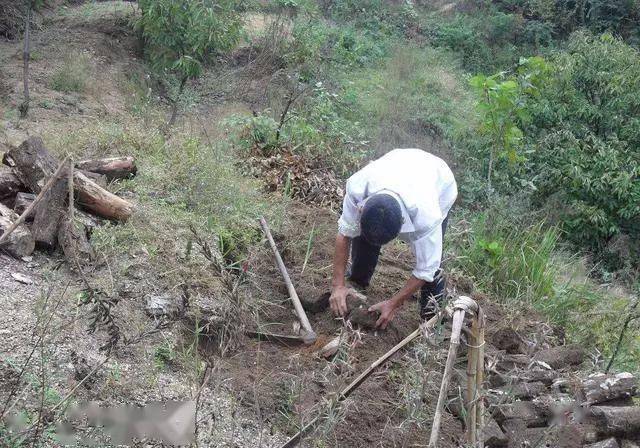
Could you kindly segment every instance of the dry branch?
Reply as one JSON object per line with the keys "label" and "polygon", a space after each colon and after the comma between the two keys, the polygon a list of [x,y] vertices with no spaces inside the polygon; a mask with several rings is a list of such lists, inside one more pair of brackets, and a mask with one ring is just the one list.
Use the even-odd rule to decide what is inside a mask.
{"label": "dry branch", "polygon": [[450,345],[438,399],[434,416],[430,438],[429,447],[434,448],[438,446],[439,433],[440,429],[440,424],[445,403],[447,396],[448,388],[456,359],[458,348],[460,344],[460,335],[465,314],[464,309],[455,309],[453,316],[452,331]]}

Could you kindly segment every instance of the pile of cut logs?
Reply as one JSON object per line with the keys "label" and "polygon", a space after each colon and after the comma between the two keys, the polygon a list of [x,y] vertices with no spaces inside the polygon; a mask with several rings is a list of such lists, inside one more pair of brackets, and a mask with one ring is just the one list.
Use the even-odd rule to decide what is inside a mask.
{"label": "pile of cut logs", "polygon": [[11,148],[1,157],[4,165],[0,165],[0,252],[8,253],[19,258],[29,256],[35,248],[52,251],[60,247],[73,266],[80,261],[91,260],[94,256],[89,240],[90,232],[105,220],[126,221],[136,209],[130,202],[108,191],[108,184],[114,180],[133,177],[136,173],[136,166],[133,157],[119,157],[73,162],[66,158],[59,162],[45,147],[40,137],[30,137],[18,147]]}

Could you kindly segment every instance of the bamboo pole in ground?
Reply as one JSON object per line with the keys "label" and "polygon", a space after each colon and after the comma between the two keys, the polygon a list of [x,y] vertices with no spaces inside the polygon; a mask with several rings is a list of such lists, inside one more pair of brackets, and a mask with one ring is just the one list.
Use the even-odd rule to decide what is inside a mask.
{"label": "bamboo pole in ground", "polygon": [[467,427],[467,441],[469,445],[475,447],[477,440],[477,410],[476,408],[478,397],[477,379],[479,346],[478,342],[479,336],[479,324],[477,316],[472,322],[471,333],[469,339],[468,347],[467,380],[465,402],[467,413],[467,419],[466,423]]}
{"label": "bamboo pole in ground", "polygon": [[476,417],[478,432],[478,448],[484,448],[484,414],[485,410],[484,405],[484,375],[485,327],[485,316],[483,310],[478,306],[477,314],[478,328],[478,338],[477,342],[478,350],[477,371],[476,378],[476,389],[478,395],[476,409]]}
{"label": "bamboo pole in ground", "polygon": [[[336,401],[339,402],[343,401],[363,383],[378,367],[386,362],[394,354],[414,340],[424,331],[434,328],[436,324],[440,321],[441,313],[438,313],[419,328],[411,333],[395,346],[375,361],[363,372],[339,393]],[[306,425],[297,433],[286,442],[281,448],[292,448],[298,445],[302,438],[311,431],[320,421],[322,415],[318,415]]]}
{"label": "bamboo pole in ground", "polygon": [[304,331],[303,336],[306,344],[311,344],[315,342],[317,337],[313,330],[296,291],[276,245],[266,221],[262,216],[259,221],[263,231],[268,240],[275,257],[279,269],[284,279],[291,300],[301,325]]}
{"label": "bamboo pole in ground", "polygon": [[439,395],[434,416],[430,438],[429,448],[436,448],[438,444],[440,426],[449,384],[452,374],[457,355],[458,348],[460,344],[460,336],[465,314],[465,309],[456,307],[453,313],[451,339],[446,363]]}

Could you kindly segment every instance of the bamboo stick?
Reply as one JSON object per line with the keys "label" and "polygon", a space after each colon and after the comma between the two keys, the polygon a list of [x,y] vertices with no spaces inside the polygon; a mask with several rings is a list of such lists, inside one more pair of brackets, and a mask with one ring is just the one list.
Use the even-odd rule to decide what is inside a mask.
{"label": "bamboo stick", "polygon": [[478,327],[478,338],[477,342],[478,350],[477,371],[476,380],[476,389],[478,395],[476,409],[476,416],[478,432],[478,448],[484,448],[484,410],[484,395],[483,391],[484,383],[484,372],[485,328],[485,317],[482,308],[478,307],[477,315]]}
{"label": "bamboo stick", "polygon": [[472,321],[471,333],[468,346],[467,383],[465,402],[467,411],[467,440],[470,446],[475,446],[477,442],[477,413],[476,406],[478,395],[477,385],[478,355],[479,347],[478,345],[479,325],[477,317]]}
{"label": "bamboo stick", "polygon": [[39,202],[41,201],[45,194],[53,185],[58,178],[62,170],[63,170],[68,159],[68,157],[66,157],[60,164],[57,169],[54,173],[48,180],[35,199],[20,216],[0,237],[0,245],[6,241],[11,233],[21,224],[23,223],[26,218],[32,211]]}
{"label": "bamboo stick", "polygon": [[456,360],[458,348],[460,343],[460,335],[465,314],[465,310],[460,308],[455,308],[453,316],[452,331],[450,345],[437,404],[431,431],[429,446],[431,448],[436,448],[438,444],[439,433],[440,429],[440,424],[445,403],[449,384],[454,365]]}
{"label": "bamboo stick", "polygon": [[260,224],[264,233],[268,240],[275,257],[279,269],[284,279],[288,292],[301,325],[305,332],[304,336],[306,345],[314,343],[317,337],[311,326],[311,325],[305,312],[286,268],[264,217],[260,217]]}
{"label": "bamboo stick", "polygon": [[[440,319],[441,315],[440,313],[426,322],[423,327],[418,328],[410,334],[395,346],[375,361],[363,372],[339,393],[337,398],[337,402],[343,401],[363,383],[379,366],[383,364],[397,352],[418,337],[424,330],[433,328]],[[287,441],[281,448],[292,448],[298,445],[302,438],[312,430],[320,421],[322,415],[318,415],[306,425],[296,434]]]}

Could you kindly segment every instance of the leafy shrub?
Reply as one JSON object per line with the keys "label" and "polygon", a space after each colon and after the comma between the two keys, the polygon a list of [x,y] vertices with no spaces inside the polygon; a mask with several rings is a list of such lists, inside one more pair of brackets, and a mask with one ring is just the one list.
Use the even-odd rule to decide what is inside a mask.
{"label": "leafy shrub", "polygon": [[479,132],[488,138],[488,159],[487,176],[488,192],[492,192],[492,177],[494,165],[498,158],[506,159],[510,165],[526,160],[521,151],[523,140],[522,124],[527,121],[526,105],[528,100],[538,95],[540,88],[548,78],[549,67],[545,60],[539,57],[521,59],[515,75],[508,75],[502,72],[492,76],[477,75],[471,79],[470,83],[478,95],[477,107],[481,117]]}
{"label": "leafy shrub", "polygon": [[54,71],[50,83],[52,89],[65,93],[78,92],[82,92],[85,88],[90,74],[91,68],[89,56],[83,53],[72,53],[65,57],[61,66]]}
{"label": "leafy shrub", "polygon": [[622,41],[609,35],[595,37],[579,32],[570,41],[566,52],[556,53],[552,64],[557,67],[552,80],[540,92],[540,96],[531,101],[527,109],[532,119],[526,131],[530,136],[530,145],[535,149],[531,158],[530,175],[539,189],[537,197],[540,203],[555,196],[563,207],[554,210],[569,236],[582,245],[601,250],[613,236],[621,234],[637,235],[640,228],[640,155],[637,149],[640,145],[640,100],[637,94],[640,89],[640,53]]}
{"label": "leafy shrub", "polygon": [[614,137],[603,139],[591,134],[579,139],[570,130],[561,130],[549,135],[540,142],[537,150],[545,157],[537,183],[539,197],[556,196],[554,202],[558,208],[565,229],[571,239],[593,249],[602,250],[610,238],[621,233],[637,232],[640,221],[640,155],[636,149]]}

